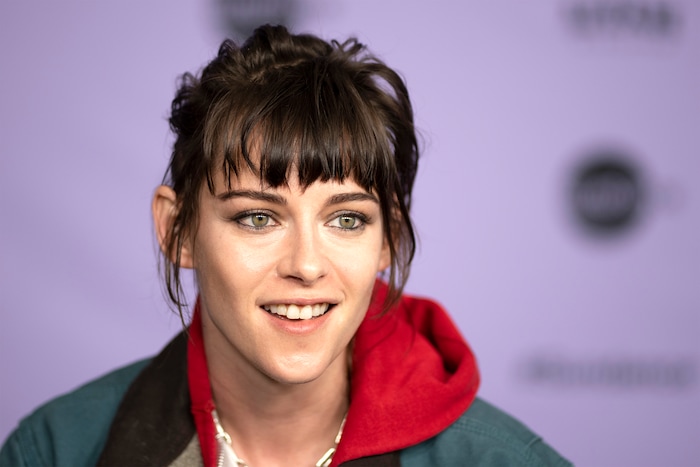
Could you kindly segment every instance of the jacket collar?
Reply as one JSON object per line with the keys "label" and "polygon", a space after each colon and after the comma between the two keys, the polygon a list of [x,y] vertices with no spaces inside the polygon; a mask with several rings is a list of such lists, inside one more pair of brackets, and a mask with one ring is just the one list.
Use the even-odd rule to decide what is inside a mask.
{"label": "jacket collar", "polygon": [[98,466],[166,466],[172,463],[186,447],[194,435],[195,428],[190,411],[190,400],[186,374],[187,335],[183,332],[173,339],[142,371],[132,383],[124,396],[111,425],[106,444],[97,463]]}

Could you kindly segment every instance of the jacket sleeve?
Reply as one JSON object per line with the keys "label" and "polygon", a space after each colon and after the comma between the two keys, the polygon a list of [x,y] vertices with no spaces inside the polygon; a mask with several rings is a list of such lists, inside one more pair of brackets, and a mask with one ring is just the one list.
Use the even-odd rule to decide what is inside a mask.
{"label": "jacket sleeve", "polygon": [[87,384],[74,391],[46,403],[20,422],[19,426],[8,438],[0,451],[0,467],[42,466],[61,467],[78,467],[94,465],[102,449],[115,412],[125,390],[147,362],[142,361],[120,369]]}
{"label": "jacket sleeve", "polygon": [[22,424],[9,436],[0,450],[0,467],[20,467],[51,466],[55,464],[51,451],[51,446],[47,439],[35,436],[30,426],[26,424]]}
{"label": "jacket sleeve", "polygon": [[46,463],[42,462],[37,458],[31,455],[31,453],[25,453],[23,447],[21,440],[22,435],[19,433],[19,429],[17,429],[9,436],[0,450],[0,467],[16,467],[47,465]]}

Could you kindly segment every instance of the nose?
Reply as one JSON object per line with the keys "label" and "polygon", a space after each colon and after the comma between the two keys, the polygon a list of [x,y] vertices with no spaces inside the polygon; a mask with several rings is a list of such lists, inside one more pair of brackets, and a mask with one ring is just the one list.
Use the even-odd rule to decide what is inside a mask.
{"label": "nose", "polygon": [[311,285],[328,273],[329,264],[328,259],[325,254],[320,233],[312,227],[298,228],[292,229],[287,236],[284,256],[278,267],[279,274],[283,277],[294,279],[301,282],[306,285]]}

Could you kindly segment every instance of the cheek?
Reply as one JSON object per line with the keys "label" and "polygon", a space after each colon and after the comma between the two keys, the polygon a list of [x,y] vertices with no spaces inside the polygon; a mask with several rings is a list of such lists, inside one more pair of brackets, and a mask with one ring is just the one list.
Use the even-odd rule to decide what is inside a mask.
{"label": "cheek", "polygon": [[239,296],[254,287],[255,283],[270,269],[271,255],[265,253],[265,249],[251,247],[244,242],[227,239],[218,236],[215,238],[199,237],[194,255],[196,272],[201,292],[213,292],[218,295],[230,295],[234,294]]}
{"label": "cheek", "polygon": [[194,258],[200,269],[218,273],[234,273],[239,270],[251,273],[255,273],[269,268],[273,261],[276,242],[264,241],[235,234],[232,226],[224,225],[216,225],[208,229],[201,229],[197,237],[196,248]]}
{"label": "cheek", "polygon": [[274,265],[276,256],[272,247],[266,246],[259,247],[257,246],[248,246],[240,241],[236,246],[227,250],[230,257],[230,267],[238,271],[254,276],[265,273]]}
{"label": "cheek", "polygon": [[[370,300],[372,291],[379,271],[383,269],[382,264],[382,259],[379,255],[379,250],[368,247],[365,251],[358,251],[350,254],[346,251],[342,256],[342,261],[336,262],[335,269],[350,289],[354,290],[358,300],[362,302]],[[368,254],[367,251],[372,251],[372,254]]]}

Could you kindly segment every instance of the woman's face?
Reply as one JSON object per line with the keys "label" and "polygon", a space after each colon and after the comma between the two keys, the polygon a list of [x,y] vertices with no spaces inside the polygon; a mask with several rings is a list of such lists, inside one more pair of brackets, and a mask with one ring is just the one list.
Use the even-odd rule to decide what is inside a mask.
{"label": "woman's face", "polygon": [[214,196],[205,186],[201,192],[197,233],[190,252],[200,291],[203,330],[208,352],[216,352],[216,358],[224,358],[226,367],[262,375],[280,383],[301,383],[315,380],[334,363],[345,362],[347,348],[368,308],[377,272],[389,267],[390,255],[383,231],[380,207],[376,197],[351,180],[343,182],[315,182],[305,189],[300,187],[296,178],[290,179],[289,185],[276,188],[262,186],[259,178],[245,170],[232,179],[230,192],[222,182],[217,184]]}

